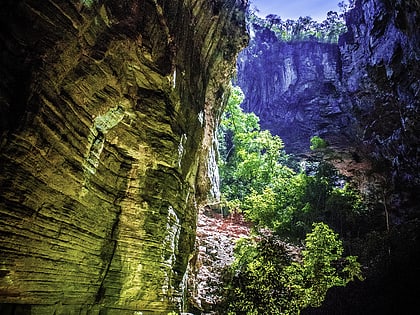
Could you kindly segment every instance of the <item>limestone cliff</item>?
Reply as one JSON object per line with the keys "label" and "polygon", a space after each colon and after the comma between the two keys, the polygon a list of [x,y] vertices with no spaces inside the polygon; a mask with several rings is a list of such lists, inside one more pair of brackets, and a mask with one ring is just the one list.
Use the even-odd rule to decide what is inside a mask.
{"label": "limestone cliff", "polygon": [[256,24],[251,27],[253,35],[249,47],[240,53],[238,60],[238,76],[237,83],[243,90],[246,96],[243,106],[245,110],[255,112],[261,118],[261,126],[280,136],[284,141],[288,152],[300,152],[308,150],[310,137],[317,134],[327,139],[332,145],[346,148],[354,147],[391,173],[396,185],[420,185],[418,157],[419,129],[419,62],[420,58],[419,1],[360,0],[355,2],[355,8],[346,13],[347,33],[342,35],[338,44],[327,44],[314,41],[298,42],[285,42],[278,40],[273,32]]}
{"label": "limestone cliff", "polygon": [[[391,170],[391,177],[394,185],[401,186],[420,187],[420,175],[419,153],[418,149],[420,141],[420,82],[420,3],[416,1],[406,1],[364,0],[356,2],[356,7],[347,14],[347,23],[349,31],[341,38],[340,45],[343,67],[343,82],[352,101],[352,111],[357,121],[358,131],[358,139],[367,153],[385,169]],[[393,187],[398,190],[405,187]]]}
{"label": "limestone cliff", "polygon": [[[248,95],[243,108],[261,113],[261,125],[284,138],[286,145],[299,152],[303,135],[313,133],[334,139],[333,143],[343,147],[335,151],[342,171],[357,170],[346,174],[359,176],[357,181],[370,204],[365,224],[370,228],[347,243],[349,252],[358,255],[365,268],[366,280],[349,284],[346,288],[336,288],[330,291],[323,307],[304,311],[305,314],[410,314],[417,304],[417,292],[413,289],[419,282],[418,262],[420,258],[419,238],[420,232],[420,165],[419,161],[420,129],[420,2],[415,0],[356,0],[355,7],[345,15],[348,32],[342,35],[338,44],[324,52],[323,44],[311,43],[280,43],[270,32],[257,30],[249,48],[240,54],[238,83]],[[337,73],[327,76],[326,69],[335,69]],[[322,87],[329,86],[329,90]]]}
{"label": "limestone cliff", "polygon": [[[351,111],[355,119],[359,152],[368,157],[373,163],[368,185],[375,185],[375,197],[380,200],[377,207],[370,215],[370,219],[380,215],[387,220],[385,224],[378,221],[373,232],[369,233],[361,245],[361,256],[367,255],[364,264],[372,267],[366,269],[367,279],[361,283],[355,283],[345,288],[338,288],[331,291],[322,308],[303,312],[309,315],[334,313],[347,314],[411,314],[417,305],[417,292],[412,289],[419,281],[418,262],[420,258],[420,246],[418,236],[420,232],[420,209],[419,205],[420,173],[419,155],[420,133],[420,85],[420,5],[418,1],[357,0],[354,9],[347,13],[348,32],[342,36],[339,43],[342,60],[343,84],[351,101]],[[382,232],[382,243],[374,243],[375,236]],[[379,173],[382,180],[372,181]]]}
{"label": "limestone cliff", "polygon": [[221,107],[227,96],[226,85],[233,74],[236,55],[246,42],[244,19],[245,0],[192,1],[150,0],[104,1],[36,0],[2,1],[0,13],[0,114],[0,314],[166,314],[174,309],[180,311],[184,273],[194,245],[197,205],[207,197],[211,184],[208,174],[211,164],[213,133]]}
{"label": "limestone cliff", "polygon": [[322,136],[332,144],[342,146],[348,145],[350,140],[354,137],[354,130],[350,127],[353,119],[349,111],[350,104],[343,87],[342,80],[341,58],[338,45],[313,41],[303,41],[285,42],[277,39],[274,33],[268,29],[253,25],[252,30],[253,36],[248,47],[240,53],[238,60],[238,74],[237,83],[242,89],[246,97],[243,103],[243,110],[256,113],[260,118],[261,127],[269,130],[274,134],[279,135],[285,143],[287,152],[303,152],[308,150],[310,145],[309,139],[315,135]]}

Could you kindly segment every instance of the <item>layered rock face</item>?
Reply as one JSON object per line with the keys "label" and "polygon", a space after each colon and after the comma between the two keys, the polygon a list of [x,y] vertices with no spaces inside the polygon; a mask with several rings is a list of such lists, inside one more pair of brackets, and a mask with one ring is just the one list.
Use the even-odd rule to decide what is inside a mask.
{"label": "layered rock face", "polygon": [[341,58],[338,45],[313,41],[295,42],[280,42],[272,31],[254,25],[253,36],[249,47],[240,53],[238,60],[238,76],[237,83],[242,89],[246,97],[243,103],[243,110],[256,113],[259,117],[262,128],[270,130],[274,134],[279,135],[285,143],[287,152],[300,152],[308,150],[310,145],[309,139],[315,135],[322,136],[332,144],[343,146],[348,145],[350,139],[354,138],[354,130],[350,127],[353,119],[349,111],[350,104],[342,85]]}
{"label": "layered rock face", "polygon": [[226,86],[232,76],[237,53],[246,43],[244,20],[244,1],[186,1],[144,0],[112,1],[63,1],[7,0],[1,4],[0,33],[1,38],[0,127],[0,314],[163,314],[180,309],[185,271],[194,246],[197,205],[207,197],[211,183],[208,175],[211,163],[214,129],[221,107],[227,96]]}
{"label": "layered rock face", "polygon": [[255,35],[251,40],[250,46],[240,54],[238,61],[238,84],[243,90],[246,96],[243,106],[245,110],[255,112],[261,118],[261,126],[280,136],[284,141],[288,152],[301,152],[308,149],[310,136],[318,135],[328,140],[331,145],[342,147],[355,147],[385,166],[399,183],[407,182],[420,185],[418,157],[419,129],[419,62],[420,56],[419,1],[405,1],[365,0],[356,1],[355,8],[345,14],[348,32],[341,36],[339,44],[329,44],[310,41],[286,43],[278,40],[272,32],[265,28],[253,28]]}

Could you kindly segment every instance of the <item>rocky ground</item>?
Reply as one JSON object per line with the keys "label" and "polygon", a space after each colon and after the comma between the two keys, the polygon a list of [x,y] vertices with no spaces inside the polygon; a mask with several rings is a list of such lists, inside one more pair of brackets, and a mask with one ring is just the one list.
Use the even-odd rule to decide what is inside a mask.
{"label": "rocky ground", "polygon": [[250,232],[250,224],[246,222],[241,214],[232,214],[228,216],[224,216],[207,207],[200,211],[198,220],[196,246],[197,246],[197,253],[194,260],[195,276],[189,279],[189,289],[193,296],[190,302],[197,310],[201,310],[203,314],[209,314],[212,307],[218,302],[220,298],[216,291],[222,286],[221,277],[221,273],[225,267],[232,263],[233,259],[233,249],[236,241],[240,238],[249,236]]}

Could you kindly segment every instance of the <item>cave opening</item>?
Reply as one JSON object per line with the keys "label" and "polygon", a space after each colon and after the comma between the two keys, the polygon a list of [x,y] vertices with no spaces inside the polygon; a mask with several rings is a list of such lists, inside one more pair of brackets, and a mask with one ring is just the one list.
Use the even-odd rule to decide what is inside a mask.
{"label": "cave opening", "polygon": [[[210,264],[218,264],[219,272],[231,274],[217,285],[227,288],[227,293],[210,291],[225,298],[216,310],[242,311],[277,314],[275,308],[268,307],[263,291],[270,292],[271,303],[282,309],[297,312],[280,298],[286,291],[279,278],[287,277],[287,265],[302,259],[301,246],[308,243],[303,234],[309,233],[308,222],[324,222],[335,231],[342,242],[344,254],[353,255],[361,263],[346,286],[336,283],[325,294],[313,291],[311,295],[323,295],[322,302],[300,304],[302,314],[393,314],[410,309],[415,299],[411,286],[418,273],[416,262],[419,256],[417,236],[419,229],[416,190],[418,186],[417,180],[412,181],[403,190],[400,180],[388,173],[394,166],[384,156],[380,157],[366,147],[370,132],[377,132],[375,137],[388,139],[402,127],[393,125],[392,111],[419,102],[413,99],[405,103],[401,102],[386,114],[360,108],[360,102],[391,99],[396,102],[401,93],[390,86],[396,81],[413,96],[412,87],[408,87],[404,78],[388,74],[374,75],[375,90],[383,95],[361,97],[371,86],[361,78],[366,71],[391,67],[380,63],[372,65],[362,53],[358,62],[354,58],[361,42],[353,36],[366,26],[368,4],[356,1],[338,3],[341,13],[327,12],[327,19],[319,24],[311,18],[300,18],[294,21],[281,17],[281,4],[253,1],[248,15],[249,45],[239,53],[237,61],[237,74],[233,81],[233,91],[221,123],[219,138],[221,202],[209,205],[199,218],[200,233],[206,235],[229,235],[227,231],[237,230],[229,237],[242,239],[233,250],[234,262],[226,258],[228,250],[215,250],[216,256],[202,254],[202,259],[207,260],[203,267],[207,273]],[[365,35],[369,41],[376,40],[386,47],[395,35],[374,29]],[[305,183],[298,184],[285,175],[285,170],[298,175]],[[401,46],[396,43],[392,58],[402,58]],[[361,121],[367,122],[366,113],[373,124],[361,131]],[[209,237],[199,238],[205,246],[212,247]],[[275,277],[265,266],[277,266]],[[281,164],[283,173],[275,169],[273,160]],[[419,139],[411,133],[409,143],[415,143]],[[394,151],[388,158],[398,159],[399,152]],[[273,14],[273,8],[278,5],[280,14]],[[409,246],[400,241],[403,233]],[[381,128],[377,119],[389,126]],[[398,294],[393,290],[395,286],[401,288]],[[318,179],[329,187],[317,184]],[[404,135],[397,142],[404,143]],[[415,78],[419,72],[410,72]],[[405,32],[399,26],[397,32]],[[377,53],[386,53],[380,48]],[[411,64],[417,63],[409,57]],[[229,247],[224,241],[222,247]],[[303,286],[309,290],[310,284]]]}

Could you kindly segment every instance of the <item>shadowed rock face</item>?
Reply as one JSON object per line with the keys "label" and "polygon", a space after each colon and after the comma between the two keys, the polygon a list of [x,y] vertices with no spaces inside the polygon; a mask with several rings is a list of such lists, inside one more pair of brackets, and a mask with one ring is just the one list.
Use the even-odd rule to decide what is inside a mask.
{"label": "shadowed rock face", "polygon": [[322,136],[332,144],[340,146],[348,145],[354,131],[350,126],[353,119],[349,111],[349,102],[341,81],[342,76],[340,51],[337,44],[320,43],[315,41],[297,42],[287,42],[279,41],[272,32],[267,29],[255,28],[254,32],[255,36],[251,39],[250,46],[240,53],[238,61],[238,78],[237,83],[242,89],[246,97],[243,104],[244,111],[254,112],[259,116],[262,128],[270,130],[274,134],[279,135],[285,143],[285,151],[297,153],[308,151],[310,144],[309,139],[315,135]]}
{"label": "shadowed rock face", "polygon": [[246,111],[254,111],[260,118],[262,127],[278,135],[284,140],[286,151],[298,153],[308,150],[310,136],[319,135],[338,147],[356,147],[376,161],[384,165],[396,182],[420,185],[418,157],[419,121],[420,34],[419,29],[420,6],[418,1],[357,0],[355,8],[345,14],[348,32],[342,35],[338,44],[328,44],[312,41],[287,43],[279,41],[270,30],[258,28],[254,29],[255,36],[250,40],[250,46],[240,53],[238,61],[238,84],[246,95],[243,106]]}
{"label": "shadowed rock face", "polygon": [[[343,81],[351,99],[353,112],[357,120],[359,141],[363,143],[365,150],[386,169],[392,170],[392,179],[398,190],[405,185],[420,187],[420,175],[419,153],[418,149],[420,141],[420,41],[420,3],[416,1],[404,1],[366,0],[356,2],[356,8],[349,12],[347,16],[347,23],[349,30],[341,39],[340,47],[343,63]],[[416,191],[414,196],[419,195]]]}
{"label": "shadowed rock face", "polygon": [[[413,288],[419,281],[418,262],[420,258],[419,234],[420,202],[420,165],[419,160],[420,128],[420,2],[416,0],[357,0],[354,9],[348,12],[346,18],[348,32],[341,36],[339,43],[334,47],[317,43],[280,43],[268,32],[256,34],[249,47],[240,54],[239,63],[238,83],[247,95],[244,105],[245,110],[261,113],[261,125],[284,138],[286,150],[298,152],[310,146],[306,135],[313,133],[334,140],[332,144],[340,146],[340,170],[354,170],[361,188],[370,195],[377,205],[369,216],[381,218],[377,223],[371,222],[373,233],[368,233],[361,245],[361,257],[369,257],[365,261],[367,277],[366,281],[353,283],[344,288],[336,288],[330,291],[322,308],[306,310],[303,314],[410,314],[417,304],[418,294]],[[377,232],[383,233],[384,245],[372,242]],[[327,76],[326,69],[337,69],[337,73]],[[320,61],[325,48],[327,61]],[[331,87],[329,91],[323,88],[327,82]],[[363,170],[365,157],[370,161]],[[388,227],[383,223],[386,214]],[[349,152],[357,152],[348,159]],[[311,62],[305,63],[306,57]]]}
{"label": "shadowed rock face", "polygon": [[0,114],[0,314],[162,314],[179,309],[183,277],[194,246],[197,205],[207,198],[211,182],[208,175],[211,165],[214,128],[227,95],[226,86],[232,75],[237,53],[246,43],[243,1],[166,1],[162,0],[94,1],[9,1],[2,2],[0,17]]}

